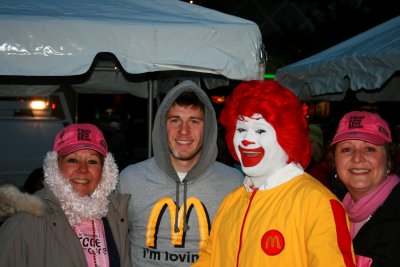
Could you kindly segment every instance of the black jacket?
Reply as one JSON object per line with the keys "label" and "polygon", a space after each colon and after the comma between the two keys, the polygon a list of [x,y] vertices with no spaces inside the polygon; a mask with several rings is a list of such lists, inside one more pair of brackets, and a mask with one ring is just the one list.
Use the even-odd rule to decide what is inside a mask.
{"label": "black jacket", "polygon": [[384,203],[375,213],[367,223],[362,227],[353,240],[355,254],[365,256],[373,259],[372,267],[391,267],[400,266],[400,182],[392,191]]}

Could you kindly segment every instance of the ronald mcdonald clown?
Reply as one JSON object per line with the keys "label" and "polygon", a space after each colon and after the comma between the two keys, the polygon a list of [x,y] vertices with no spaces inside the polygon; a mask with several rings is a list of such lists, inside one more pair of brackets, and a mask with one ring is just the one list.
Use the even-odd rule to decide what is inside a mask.
{"label": "ronald mcdonald clown", "polygon": [[302,104],[293,93],[275,81],[251,81],[241,83],[227,100],[226,106],[222,111],[220,120],[226,129],[226,141],[232,156],[241,163],[243,171],[246,175],[243,185],[228,195],[221,205],[212,225],[210,237],[201,249],[199,259],[193,266],[286,266],[294,267],[299,266],[356,266],[349,230],[349,222],[343,206],[333,194],[317,180],[304,171],[310,160],[311,153],[307,122],[303,115]]}

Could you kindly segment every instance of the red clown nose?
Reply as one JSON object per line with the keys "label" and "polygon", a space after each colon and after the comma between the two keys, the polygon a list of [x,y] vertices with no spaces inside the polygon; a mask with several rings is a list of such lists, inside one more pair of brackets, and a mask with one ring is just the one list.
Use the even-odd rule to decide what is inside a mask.
{"label": "red clown nose", "polygon": [[245,146],[247,146],[251,144],[255,144],[255,143],[250,141],[244,140],[243,139],[242,144]]}

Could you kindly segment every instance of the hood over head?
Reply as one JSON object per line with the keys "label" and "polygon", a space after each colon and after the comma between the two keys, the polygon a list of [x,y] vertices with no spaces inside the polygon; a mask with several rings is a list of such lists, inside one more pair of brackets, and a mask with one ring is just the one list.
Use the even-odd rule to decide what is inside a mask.
{"label": "hood over head", "polygon": [[203,143],[199,160],[188,173],[185,178],[186,181],[190,181],[200,176],[215,160],[217,156],[217,123],[215,111],[207,95],[198,85],[191,81],[184,81],[169,91],[158,108],[155,119],[152,135],[154,156],[157,164],[169,177],[173,178],[176,182],[180,181],[172,165],[170,158],[170,150],[168,144],[166,125],[166,115],[169,109],[180,94],[187,91],[194,92],[204,105],[204,110],[205,114]]}

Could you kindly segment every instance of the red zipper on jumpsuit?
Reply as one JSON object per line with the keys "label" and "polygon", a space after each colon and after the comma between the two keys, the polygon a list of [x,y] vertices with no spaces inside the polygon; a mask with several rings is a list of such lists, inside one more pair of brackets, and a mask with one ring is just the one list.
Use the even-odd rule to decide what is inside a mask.
{"label": "red zipper on jumpsuit", "polygon": [[250,198],[246,212],[242,222],[242,225],[240,235],[239,246],[237,254],[236,267],[240,266],[239,265],[239,261],[241,249],[242,243],[243,232],[245,224],[250,207],[253,199],[255,195],[258,190],[258,188],[255,188],[253,191],[251,196],[250,197]]}

